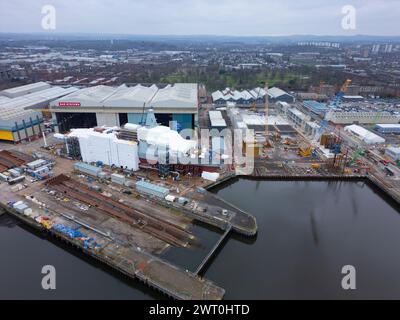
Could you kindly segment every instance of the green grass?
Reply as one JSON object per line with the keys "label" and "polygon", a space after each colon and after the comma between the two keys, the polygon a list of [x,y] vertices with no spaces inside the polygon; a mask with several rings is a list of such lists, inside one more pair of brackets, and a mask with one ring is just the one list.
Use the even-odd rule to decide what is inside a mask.
{"label": "green grass", "polygon": [[275,86],[275,85],[279,83],[283,83],[287,84],[292,80],[298,81],[300,77],[298,75],[290,73],[284,74],[283,77],[280,74],[276,73],[275,75],[271,73],[265,74],[266,73],[262,73],[257,75],[257,82],[262,83],[267,83],[269,87]]}
{"label": "green grass", "polygon": [[161,82],[164,83],[174,83],[185,82],[182,76],[178,75],[168,75],[170,76],[163,77],[161,78]]}

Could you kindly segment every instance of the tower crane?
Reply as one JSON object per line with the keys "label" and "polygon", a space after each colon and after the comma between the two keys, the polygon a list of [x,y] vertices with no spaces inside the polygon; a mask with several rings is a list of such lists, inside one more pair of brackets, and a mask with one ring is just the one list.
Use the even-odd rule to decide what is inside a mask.
{"label": "tower crane", "polygon": [[256,112],[257,110],[257,102],[260,97],[260,93],[261,89],[262,88],[258,89],[256,100],[253,102],[249,110]]}
{"label": "tower crane", "polygon": [[334,100],[331,105],[331,107],[339,107],[342,102],[342,100],[345,94],[348,90],[349,85],[353,82],[351,81],[353,80],[347,79],[342,86],[340,90],[336,95]]}
{"label": "tower crane", "polygon": [[268,85],[266,82],[264,90],[265,90],[266,93],[265,96],[265,137],[266,141],[265,142],[264,147],[269,148],[273,147],[272,146],[271,142],[269,140],[269,128],[268,124],[269,110],[269,100],[268,89]]}
{"label": "tower crane", "polygon": [[[335,99],[333,101],[330,105],[331,109],[320,123],[321,127],[320,128],[317,132],[315,137],[315,141],[318,143],[322,135],[327,129],[329,120],[330,120],[330,113],[333,112],[332,109],[339,107],[342,102],[342,100],[344,96],[348,90],[349,85],[353,82],[351,81],[353,80],[347,79],[342,86],[340,90],[336,95]],[[336,147],[335,150],[339,150]]]}

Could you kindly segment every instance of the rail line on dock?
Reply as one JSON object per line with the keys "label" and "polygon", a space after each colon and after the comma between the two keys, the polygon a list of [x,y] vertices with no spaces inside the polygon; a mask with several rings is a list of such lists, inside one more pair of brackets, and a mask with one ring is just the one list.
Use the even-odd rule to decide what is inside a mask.
{"label": "rail line on dock", "polygon": [[[85,254],[121,273],[130,278],[139,280],[148,286],[156,289],[171,298],[181,300],[192,299],[199,300],[204,299],[221,300],[226,291],[209,280],[201,279],[194,273],[180,269],[167,261],[146,252],[133,248],[129,248],[130,255],[126,256],[117,256],[114,251],[120,246],[112,241],[107,243],[107,245],[98,251],[86,248],[80,243],[55,230],[47,229],[32,218],[24,216],[5,204],[0,203],[0,211],[4,211],[29,226],[34,230],[41,232],[66,243],[74,247]],[[188,288],[180,290],[172,279],[189,283]],[[161,280],[159,276],[164,273],[169,274],[168,281]]]}

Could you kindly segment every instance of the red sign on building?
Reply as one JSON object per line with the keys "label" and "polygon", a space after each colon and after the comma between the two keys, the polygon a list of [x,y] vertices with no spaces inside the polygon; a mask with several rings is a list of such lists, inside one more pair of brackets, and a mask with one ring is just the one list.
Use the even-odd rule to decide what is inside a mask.
{"label": "red sign on building", "polygon": [[62,107],[80,107],[81,105],[81,103],[79,102],[59,102],[59,106]]}

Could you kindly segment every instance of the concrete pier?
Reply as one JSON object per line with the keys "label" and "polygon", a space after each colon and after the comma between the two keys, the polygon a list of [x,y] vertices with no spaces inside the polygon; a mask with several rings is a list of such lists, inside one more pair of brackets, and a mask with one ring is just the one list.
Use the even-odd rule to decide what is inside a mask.
{"label": "concrete pier", "polygon": [[[67,243],[86,254],[131,278],[137,279],[151,287],[156,289],[174,299],[191,300],[221,300],[225,294],[225,290],[207,279],[202,279],[196,274],[186,270],[181,269],[160,258],[136,248],[128,247],[107,239],[104,246],[98,250],[87,248],[80,242],[52,229],[47,229],[42,225],[33,219],[18,213],[4,203],[0,203],[0,211],[2,210],[36,230]],[[93,233],[89,236],[100,238],[104,238],[101,234]],[[85,233],[89,233],[91,231],[86,229]]]}

